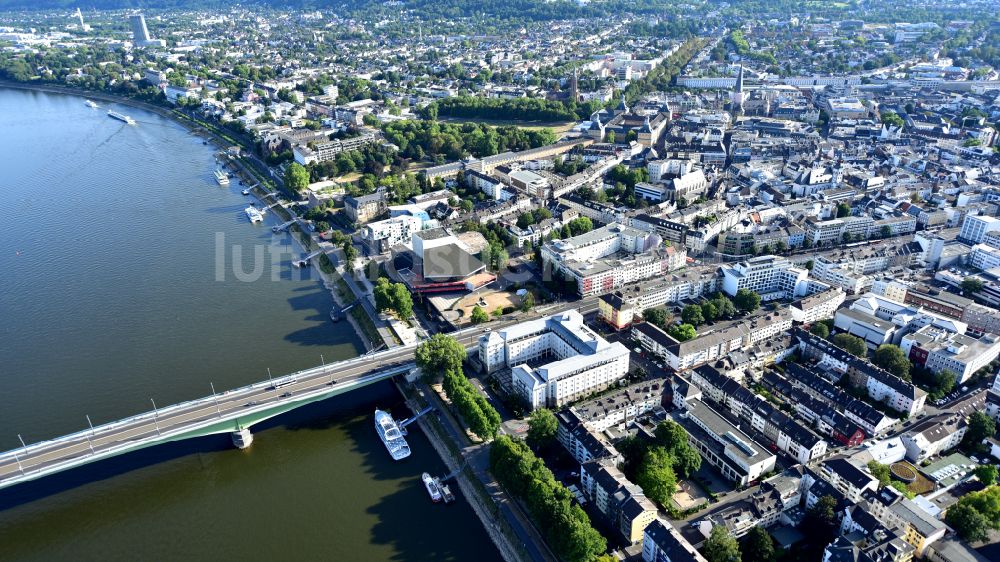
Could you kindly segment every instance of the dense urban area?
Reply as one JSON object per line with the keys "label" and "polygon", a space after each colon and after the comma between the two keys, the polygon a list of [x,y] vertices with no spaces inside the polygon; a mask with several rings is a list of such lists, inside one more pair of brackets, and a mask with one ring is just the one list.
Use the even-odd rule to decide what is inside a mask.
{"label": "dense urban area", "polygon": [[[647,562],[879,562],[1000,560],[1000,376],[1000,5],[993,1],[748,1],[388,1],[290,7],[280,4],[126,10],[109,1],[45,11],[17,0],[0,4],[0,77],[4,86],[46,89],[148,107],[204,134],[219,153],[219,183],[237,177],[257,206],[272,206],[305,248],[337,300],[330,329],[356,329],[372,350],[412,347],[418,369],[411,377],[460,424],[449,454],[475,444],[489,461],[468,480],[485,494],[466,493],[507,560],[643,560]],[[450,333],[465,330],[479,335],[468,348]]]}

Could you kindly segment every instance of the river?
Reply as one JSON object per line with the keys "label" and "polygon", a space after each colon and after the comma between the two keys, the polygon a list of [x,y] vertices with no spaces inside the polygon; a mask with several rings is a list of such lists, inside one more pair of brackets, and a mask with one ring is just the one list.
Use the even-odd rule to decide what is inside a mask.
{"label": "river", "polygon": [[[363,348],[348,322],[330,323],[331,297],[318,280],[289,266],[300,253],[286,236],[269,232],[278,219],[269,214],[264,224],[250,224],[242,210],[248,203],[235,179],[229,187],[218,186],[212,175],[216,165],[211,147],[179,125],[150,112],[109,103],[93,110],[75,96],[0,89],[0,191],[0,383],[0,450],[16,448],[19,434],[29,443],[86,428],[88,414],[95,425],[161,406],[238,386],[310,366],[356,356]],[[391,383],[382,383],[286,414],[254,428],[255,442],[246,452],[233,449],[226,435],[155,447],[0,492],[0,560],[268,559],[403,560],[499,560],[499,555],[469,507],[462,500],[448,507],[431,503],[419,480],[423,470],[442,475],[445,467],[415,424],[409,438],[415,454],[401,463],[392,463],[373,430],[371,414],[375,407],[391,408],[398,418],[409,414]],[[104,115],[109,107],[136,118],[132,127]]]}

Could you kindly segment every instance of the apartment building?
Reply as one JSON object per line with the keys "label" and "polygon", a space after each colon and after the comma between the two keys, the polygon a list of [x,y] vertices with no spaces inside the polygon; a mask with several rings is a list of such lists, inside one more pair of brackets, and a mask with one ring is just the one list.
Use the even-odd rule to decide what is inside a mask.
{"label": "apartment building", "polygon": [[625,376],[629,367],[629,351],[619,342],[610,343],[586,326],[582,316],[577,310],[570,310],[559,314],[525,322],[485,334],[479,339],[479,360],[486,370],[492,372],[501,368],[510,368],[514,392],[518,395],[533,409],[541,407],[557,407],[607,387]]}
{"label": "apartment building", "polygon": [[913,363],[925,367],[935,374],[945,370],[955,373],[957,384],[965,383],[979,370],[994,361],[1000,354],[1000,337],[995,334],[986,334],[978,339],[965,335],[954,333],[935,326],[928,325],[902,338],[900,346],[902,350]]}
{"label": "apartment building", "polygon": [[684,249],[673,246],[663,247],[662,241],[658,235],[615,223],[571,238],[546,243],[541,250],[543,262],[555,273],[567,276],[576,282],[578,294],[582,296],[607,293],[628,283],[659,276],[684,266],[686,262],[686,253]]}
{"label": "apartment building", "polygon": [[673,525],[656,519],[647,526],[644,532],[642,554],[643,562],[708,562],[697,549],[680,534]]}
{"label": "apartment building", "polygon": [[774,312],[748,317],[724,327],[702,334],[695,338],[684,342],[679,342],[657,326],[647,323],[636,324],[632,329],[632,335],[641,346],[657,356],[663,357],[666,363],[676,371],[682,371],[721,358],[734,351],[747,349],[756,344],[773,337],[792,327],[792,314],[786,309],[780,309]]}
{"label": "apartment building", "polygon": [[793,322],[810,324],[820,320],[832,318],[846,297],[844,290],[839,287],[833,287],[801,298],[791,303],[790,308]]}
{"label": "apartment building", "polygon": [[657,510],[655,505],[647,498],[640,487],[630,482],[618,468],[612,459],[602,458],[588,461],[581,465],[581,490],[611,525],[629,544],[638,544],[643,538],[643,533],[648,525],[656,519]]}
{"label": "apartment building", "polygon": [[784,257],[772,256],[761,256],[721,268],[723,279],[722,285],[723,291],[729,295],[734,295],[742,288],[758,293],[763,301],[779,299],[789,299],[805,296],[811,292],[807,269],[796,267]]}
{"label": "apartment building", "polygon": [[967,430],[967,424],[964,416],[958,413],[944,413],[921,420],[912,426],[901,436],[902,442],[906,450],[906,458],[913,462],[919,462],[959,445]]}
{"label": "apartment building", "polygon": [[379,190],[373,193],[356,197],[352,196],[348,196],[344,198],[344,209],[347,216],[353,223],[364,224],[369,222],[387,212],[387,204],[384,190]]}
{"label": "apartment building", "polygon": [[958,239],[969,244],[978,244],[983,242],[985,235],[991,232],[1000,231],[1000,218],[990,216],[976,215],[966,215],[962,223],[961,229],[958,235]]}
{"label": "apartment building", "polygon": [[421,230],[423,222],[420,218],[408,215],[402,215],[367,224],[361,231],[361,239],[374,253],[386,253],[391,247],[411,241],[412,234]]}
{"label": "apartment building", "polygon": [[704,365],[690,372],[691,383],[699,387],[707,397],[720,406],[723,410],[727,410],[742,423],[746,423],[766,439],[764,444],[786,453],[801,463],[805,464],[826,454],[828,446],[827,442],[794,419],[777,408],[766,399],[730,378],[711,366]]}

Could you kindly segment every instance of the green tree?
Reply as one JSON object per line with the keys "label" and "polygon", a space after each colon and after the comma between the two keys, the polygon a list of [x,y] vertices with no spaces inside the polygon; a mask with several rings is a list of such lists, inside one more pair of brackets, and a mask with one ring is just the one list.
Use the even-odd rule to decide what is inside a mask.
{"label": "green tree", "polygon": [[466,349],[452,336],[439,333],[433,335],[418,346],[415,351],[415,361],[417,365],[423,372],[425,377],[432,380],[442,376],[448,371],[461,371],[462,365],[467,356]]}
{"label": "green tree", "polygon": [[964,539],[969,542],[978,542],[987,540],[991,526],[988,518],[982,513],[977,510],[973,507],[960,501],[959,503],[949,508],[946,514],[946,522]]}
{"label": "green tree", "polygon": [[882,464],[872,459],[867,465],[867,467],[872,475],[879,480],[879,488],[882,488],[890,484],[891,480],[891,474],[888,465]]}
{"label": "green tree", "polygon": [[643,490],[647,497],[663,506],[668,505],[676,489],[677,481],[673,466],[673,460],[669,453],[662,447],[652,447],[647,452],[636,473],[636,482]]}
{"label": "green tree", "polygon": [[380,276],[376,281],[373,291],[373,296],[375,301],[376,309],[381,312],[392,308],[393,304],[392,300],[393,300],[391,285],[388,279]]}
{"label": "green tree", "polygon": [[891,111],[886,111],[881,114],[881,119],[882,123],[888,125],[898,127],[903,127],[904,123],[903,119],[897,114]]}
{"label": "green tree", "polygon": [[706,322],[712,322],[718,318],[718,308],[713,302],[709,301],[701,304],[701,312],[703,317]]}
{"label": "green tree", "polygon": [[468,199],[463,199],[460,203],[461,210],[467,213],[472,212],[474,205],[472,201]]}
{"label": "green tree", "polygon": [[983,439],[993,436],[996,432],[996,423],[994,419],[984,412],[978,411],[972,413],[968,419],[968,426],[966,434],[964,438],[968,443],[975,444],[981,443]]}
{"label": "green tree", "polygon": [[286,169],[284,179],[284,183],[289,190],[296,192],[300,192],[308,187],[310,178],[309,173],[306,168],[296,162],[292,162]]}
{"label": "green tree", "polygon": [[851,207],[847,204],[842,202],[837,204],[837,218],[841,218],[849,216],[851,213]]}
{"label": "green tree", "polygon": [[858,357],[865,357],[867,351],[867,347],[864,340],[855,336],[845,333],[838,333],[832,337],[832,342],[839,347]]}
{"label": "green tree", "polygon": [[667,329],[667,333],[677,341],[682,342],[694,339],[697,335],[696,329],[691,324],[682,324],[678,325],[672,325]]}
{"label": "green tree", "polygon": [[532,412],[529,419],[527,437],[528,444],[537,450],[545,448],[552,444],[556,437],[558,430],[558,422],[552,411],[544,408],[540,408]]}
{"label": "green tree", "polygon": [[704,323],[704,319],[701,307],[697,305],[693,304],[685,307],[683,310],[681,315],[683,322],[690,324],[695,327],[696,327]]}
{"label": "green tree", "polygon": [[472,324],[480,324],[489,321],[489,317],[487,313],[480,307],[477,305],[472,308],[470,317]]}
{"label": "green tree", "polygon": [[715,525],[712,529],[709,537],[706,541],[703,548],[705,558],[710,562],[741,562],[741,555],[738,542],[727,530],[724,525]]}
{"label": "green tree", "polygon": [[998,469],[996,465],[981,465],[976,467],[973,471],[976,477],[986,486],[992,486],[997,482],[998,474]]}
{"label": "green tree", "polygon": [[973,277],[965,277],[961,283],[962,290],[969,293],[976,293],[982,290],[983,286],[983,282],[979,278]]}
{"label": "green tree", "polygon": [[757,293],[744,288],[737,291],[733,301],[737,309],[741,310],[744,313],[751,313],[758,309],[761,301],[761,296]]}
{"label": "green tree", "polygon": [[717,314],[718,318],[732,319],[737,313],[736,308],[732,301],[726,296],[719,292],[712,300],[717,310]]}
{"label": "green tree", "polygon": [[662,328],[666,323],[667,320],[666,313],[663,309],[655,308],[649,308],[642,312],[643,318],[647,321]]}
{"label": "green tree", "polygon": [[352,242],[348,239],[343,242],[342,246],[342,250],[344,254],[345,258],[345,263],[349,267],[353,267],[353,264],[357,257],[358,253]]}
{"label": "green tree", "polygon": [[392,287],[392,296],[393,308],[402,321],[411,317],[413,313],[413,304],[412,297],[407,287],[402,283],[394,283]]}
{"label": "green tree", "polygon": [[825,339],[829,336],[830,331],[828,327],[823,323],[817,322],[810,327],[810,333],[819,337]]}
{"label": "green tree", "polygon": [[695,449],[690,446],[687,432],[678,424],[671,420],[666,420],[659,423],[655,430],[655,438],[658,445],[664,448],[673,460],[673,467],[675,472],[685,478],[689,477],[701,467],[701,457]]}
{"label": "green tree", "polygon": [[876,349],[873,359],[873,363],[883,368],[902,379],[909,381],[910,377],[909,371],[911,367],[911,363],[898,346],[891,344],[882,344]]}
{"label": "green tree", "polygon": [[522,299],[520,309],[522,312],[526,312],[530,311],[533,307],[535,303],[533,294],[528,291]]}
{"label": "green tree", "polygon": [[744,540],[742,548],[742,562],[773,562],[775,559],[775,552],[773,540],[765,528],[757,526],[751,529]]}

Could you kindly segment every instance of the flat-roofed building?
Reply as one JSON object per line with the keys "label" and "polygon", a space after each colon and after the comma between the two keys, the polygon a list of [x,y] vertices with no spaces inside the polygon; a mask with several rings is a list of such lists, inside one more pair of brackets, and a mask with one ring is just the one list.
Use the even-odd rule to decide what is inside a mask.
{"label": "flat-roofed building", "polygon": [[692,400],[685,403],[687,407],[675,420],[687,431],[690,443],[708,463],[718,468],[724,477],[740,485],[748,485],[773,469],[776,461],[776,457],[710,407],[699,400]]}
{"label": "flat-roofed building", "polygon": [[555,315],[525,322],[482,335],[479,341],[479,361],[489,373],[501,368],[511,368],[513,390],[533,409],[544,407],[557,407],[605,388],[624,377],[629,369],[629,351],[619,342],[610,343],[585,325],[582,315],[574,309]]}

